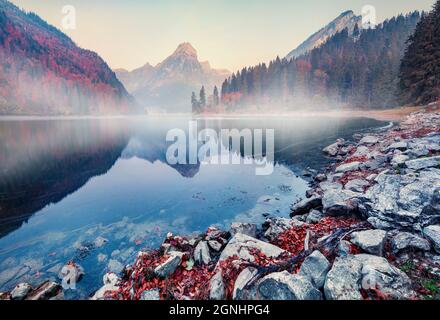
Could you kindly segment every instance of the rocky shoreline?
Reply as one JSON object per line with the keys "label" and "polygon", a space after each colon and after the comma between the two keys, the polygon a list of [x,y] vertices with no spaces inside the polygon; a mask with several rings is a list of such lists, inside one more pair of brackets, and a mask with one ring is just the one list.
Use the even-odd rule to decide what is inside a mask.
{"label": "rocky shoreline", "polygon": [[[324,172],[315,175],[305,198],[292,207],[291,218],[268,217],[264,224],[234,223],[228,232],[211,227],[204,234],[189,238],[169,234],[159,250],[147,252],[140,252],[134,264],[126,267],[120,275],[109,273],[103,277],[104,286],[92,296],[91,300],[158,300],[162,299],[183,300],[206,299],[221,300],[387,300],[440,299],[440,114],[436,110],[411,114],[397,127],[367,135],[354,135],[354,142],[339,140],[322,150],[336,162]],[[11,292],[0,294],[0,299],[62,299],[62,287],[57,283],[46,281],[36,288],[21,283]],[[81,276],[80,267],[73,265],[78,270],[78,281]]]}

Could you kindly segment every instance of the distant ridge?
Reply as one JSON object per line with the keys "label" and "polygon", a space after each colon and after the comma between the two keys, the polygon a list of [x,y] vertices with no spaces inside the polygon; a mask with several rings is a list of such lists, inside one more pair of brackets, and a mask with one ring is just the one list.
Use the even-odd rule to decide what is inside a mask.
{"label": "distant ridge", "polygon": [[27,115],[89,115],[114,114],[129,113],[137,111],[135,103],[115,74],[101,57],[94,52],[80,48],[64,33],[47,23],[34,13],[26,13],[8,1],[0,0],[0,114]]}

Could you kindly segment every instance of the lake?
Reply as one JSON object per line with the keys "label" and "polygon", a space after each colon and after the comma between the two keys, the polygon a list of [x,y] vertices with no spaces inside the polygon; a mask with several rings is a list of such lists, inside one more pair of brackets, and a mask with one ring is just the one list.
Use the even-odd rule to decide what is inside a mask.
{"label": "lake", "polygon": [[85,268],[85,275],[75,290],[65,291],[66,298],[86,298],[102,284],[102,277],[106,271],[119,272],[125,265],[134,261],[138,251],[158,247],[168,232],[181,235],[203,232],[211,225],[226,229],[234,221],[262,222],[266,215],[289,216],[289,206],[304,196],[309,182],[302,175],[307,168],[319,170],[330,162],[320,150],[340,137],[350,140],[355,133],[382,127],[388,123],[364,118],[277,117],[247,119],[200,119],[196,121],[200,128],[225,129],[275,129],[275,171],[269,176],[256,176],[255,165],[216,165],[212,164],[168,165],[165,155],[170,144],[165,138],[169,129],[178,128],[188,130],[189,118],[142,117],[138,118],[14,119],[0,119],[0,290],[9,290],[20,282],[38,283],[48,278],[55,279],[62,266],[71,259]]}

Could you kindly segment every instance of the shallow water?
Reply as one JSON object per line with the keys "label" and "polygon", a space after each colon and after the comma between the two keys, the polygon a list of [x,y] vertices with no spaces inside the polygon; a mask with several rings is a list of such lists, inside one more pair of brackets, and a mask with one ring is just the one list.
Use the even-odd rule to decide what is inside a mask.
{"label": "shallow water", "polygon": [[[307,189],[307,181],[300,177],[305,168],[310,167],[318,170],[329,162],[320,151],[339,137],[351,138],[354,133],[384,126],[383,122],[362,118],[352,119],[324,118],[216,119],[198,120],[198,128],[229,129],[234,128],[275,129],[275,170],[271,176],[256,176],[255,165],[168,165],[166,159],[166,152],[169,145],[165,138],[168,130],[174,128],[188,129],[188,118],[151,118],[19,120],[0,120],[0,290],[10,289],[19,282],[26,281],[35,284],[46,278],[56,279],[61,266],[69,260],[74,260],[84,267],[86,275],[76,289],[65,292],[66,297],[84,298],[101,285],[102,275],[107,271],[119,272],[124,265],[133,261],[138,251],[158,246],[168,232],[185,235],[204,231],[211,225],[226,228],[234,221],[262,221],[265,214],[288,216],[290,205],[302,197]],[[102,237],[109,241],[103,244]]]}

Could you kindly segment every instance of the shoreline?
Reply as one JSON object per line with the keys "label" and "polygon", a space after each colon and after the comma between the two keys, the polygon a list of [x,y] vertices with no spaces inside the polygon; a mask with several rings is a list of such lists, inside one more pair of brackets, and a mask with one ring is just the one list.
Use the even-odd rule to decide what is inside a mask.
{"label": "shoreline", "polygon": [[189,113],[155,113],[132,115],[106,115],[102,116],[98,115],[56,115],[50,116],[28,115],[0,115],[0,122],[5,121],[20,121],[25,120],[30,121],[35,120],[78,120],[101,119],[136,119],[164,117],[175,118],[182,118],[193,117],[197,119],[216,119],[220,118],[231,119],[235,118],[240,119],[288,117],[289,118],[324,116],[329,117],[339,117],[348,118],[353,117],[366,118],[370,118],[383,121],[400,121],[412,113],[425,110],[430,107],[403,107],[387,109],[371,109],[365,110],[353,109],[349,109],[321,111],[302,111],[282,113],[275,114],[271,113],[226,113],[193,115]]}
{"label": "shoreline", "polygon": [[[311,187],[304,199],[292,206],[291,219],[269,216],[263,225],[248,223],[235,223],[226,231],[210,228],[204,233],[190,238],[168,234],[161,247],[154,251],[140,252],[135,262],[125,268],[121,274],[107,273],[103,277],[104,286],[93,295],[92,300],[150,300],[173,299],[249,300],[287,297],[296,300],[323,300],[440,299],[435,288],[440,278],[440,189],[440,117],[438,113],[421,112],[409,114],[399,125],[373,133],[355,135],[355,144],[339,140],[322,150],[334,160],[332,165],[313,176]],[[0,299],[63,299],[63,291],[59,283],[46,281],[36,288],[21,283],[11,292],[0,294]],[[80,280],[84,272],[79,264],[69,262]],[[370,277],[375,281],[374,287],[359,286]],[[404,192],[405,196],[399,200],[395,195]],[[385,210],[386,206],[393,206],[393,211]],[[364,269],[373,271],[364,275]],[[420,266],[426,271],[419,272]]]}

